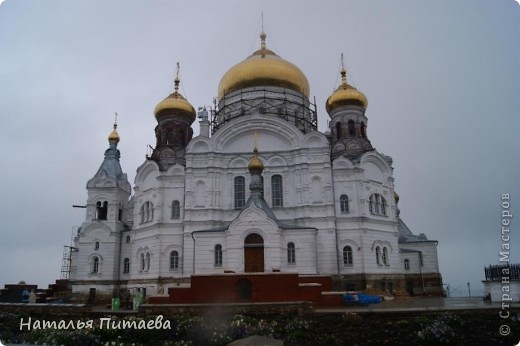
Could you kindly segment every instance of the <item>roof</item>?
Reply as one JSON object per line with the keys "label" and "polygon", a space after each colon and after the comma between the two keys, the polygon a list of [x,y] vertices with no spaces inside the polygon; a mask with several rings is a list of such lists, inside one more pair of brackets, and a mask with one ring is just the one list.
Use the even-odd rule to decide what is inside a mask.
{"label": "roof", "polygon": [[118,186],[123,186],[127,184],[126,176],[123,172],[120,163],[120,153],[117,148],[117,144],[115,142],[110,144],[110,146],[105,152],[103,161],[95,175],[87,183],[87,188],[92,186],[93,183],[98,180],[103,180],[107,178],[113,178]]}
{"label": "roof", "polygon": [[398,242],[401,243],[423,242],[434,241],[432,240],[428,240],[425,234],[421,233],[418,235],[413,234],[412,232],[404,222],[401,218],[398,218],[398,231],[399,235]]}

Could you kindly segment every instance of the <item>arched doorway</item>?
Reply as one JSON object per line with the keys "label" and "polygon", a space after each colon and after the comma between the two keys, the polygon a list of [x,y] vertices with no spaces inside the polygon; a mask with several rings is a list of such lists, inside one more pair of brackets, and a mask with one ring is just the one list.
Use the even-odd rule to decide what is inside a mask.
{"label": "arched doorway", "polygon": [[264,272],[264,240],[258,233],[253,233],[248,235],[245,239],[244,244],[244,272]]}

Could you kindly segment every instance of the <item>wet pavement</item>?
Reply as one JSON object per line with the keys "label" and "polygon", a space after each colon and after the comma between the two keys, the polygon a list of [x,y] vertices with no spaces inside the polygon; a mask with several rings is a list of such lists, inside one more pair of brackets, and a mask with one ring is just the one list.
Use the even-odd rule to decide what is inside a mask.
{"label": "wet pavement", "polygon": [[[454,297],[450,298],[417,298],[397,299],[390,301],[384,301],[379,304],[371,304],[367,306],[352,306],[324,308],[316,308],[315,313],[334,313],[357,312],[401,312],[440,311],[463,310],[472,310],[489,309],[499,311],[502,309],[501,303],[490,303],[486,302],[480,297],[471,298],[467,297]],[[514,303],[509,305],[509,311],[520,312],[520,303]]]}
{"label": "wet pavement", "polygon": [[[389,312],[404,312],[439,311],[462,310],[476,310],[487,309],[499,311],[502,309],[501,303],[492,303],[486,302],[480,297],[460,297],[442,298],[438,297],[428,298],[419,297],[417,298],[395,299],[391,301],[383,301],[378,304],[371,304],[367,306],[352,305],[350,306],[324,307],[325,308],[316,307],[314,310],[315,313],[334,313],[357,312],[378,312],[382,313]],[[122,310],[113,311],[105,306],[92,306],[91,311],[101,313],[124,315],[131,315],[136,314],[136,311],[120,309]],[[509,305],[509,310],[516,312],[520,312],[520,303],[513,303]]]}

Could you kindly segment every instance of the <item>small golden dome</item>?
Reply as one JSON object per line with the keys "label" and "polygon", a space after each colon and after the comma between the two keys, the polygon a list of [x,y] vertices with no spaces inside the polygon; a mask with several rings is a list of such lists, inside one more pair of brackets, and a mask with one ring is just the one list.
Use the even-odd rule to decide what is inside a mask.
{"label": "small golden dome", "polygon": [[342,67],[341,73],[342,79],[342,83],[329,97],[326,102],[326,111],[330,114],[332,110],[340,106],[345,105],[359,105],[366,109],[368,105],[368,101],[365,95],[361,92],[347,83],[346,78],[346,70]]}
{"label": "small golden dome", "polygon": [[218,89],[218,97],[221,98],[232,92],[243,88],[259,86],[273,86],[287,88],[301,93],[308,97],[309,95],[309,84],[307,78],[297,66],[283,59],[270,50],[266,48],[265,41],[266,35],[263,31],[261,34],[261,48],[255,52],[243,61],[235,65],[225,73],[220,82]]}
{"label": "small golden dome", "polygon": [[[193,122],[196,118],[196,113],[193,107],[178,91],[180,81],[178,75],[178,70],[177,75],[174,81],[175,85],[173,93],[157,104],[154,111],[155,116],[158,121],[165,115],[169,114],[171,112],[162,112],[168,110],[169,110],[177,116],[185,116]],[[177,67],[179,66],[177,63]]]}
{"label": "small golden dome", "polygon": [[264,165],[263,163],[258,156],[258,150],[255,146],[253,156],[250,161],[248,165],[248,170],[250,171],[254,170],[258,170],[262,171],[264,169]]}
{"label": "small golden dome", "polygon": [[395,203],[399,202],[400,197],[399,196],[397,193],[397,192],[394,191],[394,200],[397,202]]}
{"label": "small golden dome", "polygon": [[117,123],[114,123],[113,128],[113,130],[108,137],[108,139],[109,143],[114,142],[117,144],[120,140],[120,138],[117,131]]}
{"label": "small golden dome", "polygon": [[154,111],[155,116],[158,121],[161,117],[163,115],[159,113],[165,110],[175,110],[175,115],[183,115],[187,117],[193,121],[196,119],[196,113],[193,107],[181,94],[176,91],[157,104]]}

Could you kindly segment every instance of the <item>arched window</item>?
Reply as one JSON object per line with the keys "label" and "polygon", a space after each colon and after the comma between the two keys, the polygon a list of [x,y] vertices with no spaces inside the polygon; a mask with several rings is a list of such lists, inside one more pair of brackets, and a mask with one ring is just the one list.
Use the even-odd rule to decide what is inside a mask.
{"label": "arched window", "polygon": [[147,272],[150,268],[150,266],[151,256],[149,252],[147,252],[146,255],[146,270]]}
{"label": "arched window", "polygon": [[167,137],[167,143],[165,144],[169,145],[173,145],[174,143],[174,138],[172,129],[168,129],[166,139]]}
{"label": "arched window", "polygon": [[177,142],[182,145],[185,145],[184,138],[184,132],[181,128],[179,131],[180,137],[179,135],[179,140]]}
{"label": "arched window", "polygon": [[349,136],[355,136],[355,125],[353,120],[349,120],[348,123],[348,128]]}
{"label": "arched window", "polygon": [[148,216],[147,221],[152,221],[154,213],[154,207],[152,203],[150,202],[148,202]]}
{"label": "arched window", "polygon": [[274,207],[282,207],[283,205],[283,187],[282,176],[280,175],[273,175],[271,179],[272,205]]}
{"label": "arched window", "polygon": [[216,244],[214,248],[214,266],[218,267],[222,266],[222,247],[220,244]]}
{"label": "arched window", "polygon": [[141,207],[140,213],[141,215],[141,223],[152,221],[153,219],[154,206],[153,205],[151,202],[147,201]]}
{"label": "arched window", "polygon": [[107,201],[101,202],[102,201],[98,201],[96,204],[96,219],[101,220],[107,220],[108,201],[107,203]]}
{"label": "arched window", "polygon": [[240,209],[244,206],[245,202],[245,178],[242,176],[238,176],[234,178],[234,208],[236,209]]}
{"label": "arched window", "polygon": [[371,214],[378,215],[386,216],[386,212],[387,206],[386,201],[383,196],[382,196],[378,194],[374,194],[370,196],[369,201],[369,210]]}
{"label": "arched window", "polygon": [[410,268],[410,263],[409,259],[404,259],[404,268],[405,270],[409,270]]}
{"label": "arched window", "polygon": [[346,195],[341,195],[340,198],[340,207],[341,213],[349,213],[349,209],[348,196]]}
{"label": "arched window", "polygon": [[336,135],[337,139],[341,139],[342,133],[341,123],[339,122],[337,122],[336,125]]}
{"label": "arched window", "polygon": [[376,249],[376,262],[379,266],[381,264],[380,260],[381,254],[381,250],[379,246],[377,246]]}
{"label": "arched window", "polygon": [[387,247],[383,247],[382,260],[383,264],[388,265],[388,249]]}
{"label": "arched window", "polygon": [[361,136],[364,138],[366,138],[366,126],[364,122],[361,122]]}
{"label": "arched window", "polygon": [[171,216],[172,219],[179,219],[180,217],[180,203],[178,200],[174,200],[172,203],[172,207]]}
{"label": "arched window", "polygon": [[345,246],[343,249],[343,261],[344,265],[352,265],[353,263],[353,256],[352,247],[350,246]]}
{"label": "arched window", "polygon": [[290,264],[295,264],[295,245],[293,242],[289,242],[287,246],[287,250],[288,262]]}
{"label": "arched window", "polygon": [[99,257],[94,257],[92,263],[92,273],[99,273]]}
{"label": "arched window", "polygon": [[95,244],[94,250],[99,250],[100,245],[98,241],[96,241]]}
{"label": "arched window", "polygon": [[124,261],[124,267],[123,272],[124,274],[128,274],[130,270],[130,262],[129,258],[125,258]]}
{"label": "arched window", "polygon": [[141,271],[144,271],[146,266],[145,260],[145,256],[144,253],[141,253],[140,257],[141,263]]}
{"label": "arched window", "polygon": [[170,254],[170,269],[175,270],[179,269],[179,253],[176,251],[172,251]]}
{"label": "arched window", "polygon": [[126,243],[130,243],[131,239],[132,238],[128,235],[127,237],[126,235]]}

